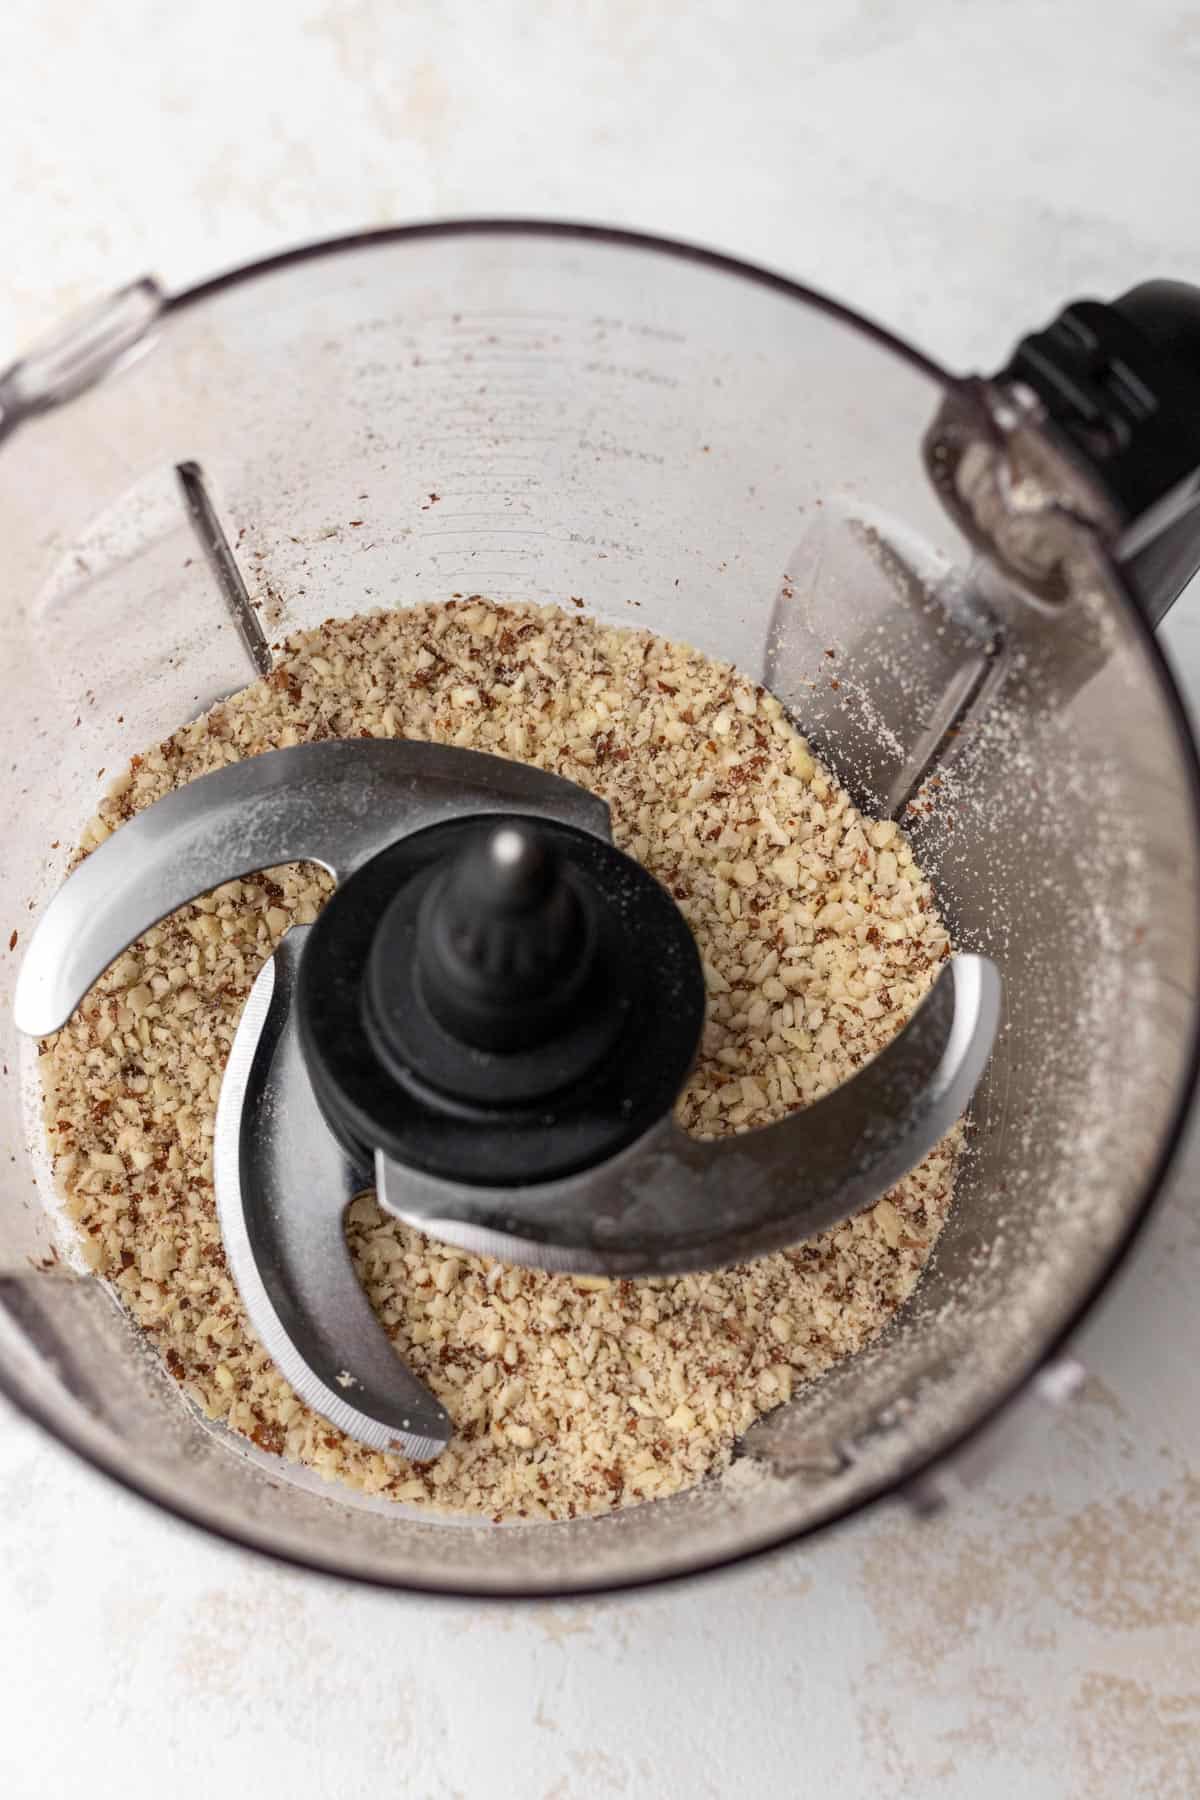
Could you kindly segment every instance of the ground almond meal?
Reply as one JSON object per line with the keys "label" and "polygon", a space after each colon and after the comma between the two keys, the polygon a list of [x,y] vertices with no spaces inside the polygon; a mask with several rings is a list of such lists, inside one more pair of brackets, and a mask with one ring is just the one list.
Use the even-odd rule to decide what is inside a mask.
{"label": "ground almond meal", "polygon": [[[211,1184],[211,1144],[221,1071],[251,982],[287,927],[314,919],[331,885],[313,866],[293,866],[225,885],[150,932],[108,972],[67,1027],[45,1045],[42,1065],[56,1172],[91,1268],[106,1277],[193,1400],[259,1445],[375,1495],[496,1516],[562,1519],[673,1492],[726,1465],[737,1434],[819,1372],[872,1340],[912,1288],[951,1203],[956,1137],[949,1138],[869,1212],[795,1249],[717,1273],[617,1283],[518,1269],[430,1242],[360,1197],[348,1211],[348,1241],[371,1302],[403,1357],[449,1409],[457,1429],[448,1450],[427,1466],[373,1452],[343,1436],[299,1402],[254,1338],[225,1264]],[[808,750],[773,697],[731,669],[681,645],[554,608],[500,607],[478,599],[337,620],[288,641],[273,672],[138,757],[113,784],[80,848],[84,854],[134,813],[196,776],[272,748],[337,737],[399,737],[446,742],[526,760],[592,788],[611,805],[615,840],[665,883],[690,922],[703,956],[710,1003],[700,1059],[676,1109],[684,1127],[706,1137],[766,1124],[828,1092],[889,1041],[923,995],[950,946],[931,892],[897,826],[864,818]]]}

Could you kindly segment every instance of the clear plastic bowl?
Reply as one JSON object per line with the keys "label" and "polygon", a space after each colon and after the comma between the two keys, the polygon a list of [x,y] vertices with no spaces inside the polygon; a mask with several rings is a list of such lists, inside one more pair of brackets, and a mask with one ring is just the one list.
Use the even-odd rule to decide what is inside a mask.
{"label": "clear plastic bowl", "polygon": [[[1006,982],[1006,1028],[975,1110],[973,1146],[953,1214],[917,1292],[877,1345],[802,1391],[763,1428],[729,1478],[597,1520],[495,1527],[435,1519],[327,1487],[201,1423],[99,1284],[53,1262],[34,1094],[36,1047],[17,1041],[8,1006],[22,941],[96,802],[97,774],[252,677],[255,668],[196,539],[180,468],[203,482],[245,573],[268,637],[361,610],[480,592],[499,599],[581,599],[599,616],[687,639],[772,684],[854,791],[870,801],[956,674],[955,607],[971,558],[925,476],[920,440],[954,382],[922,357],[832,303],[762,270],[677,244],[581,227],[490,222],[391,231],[318,246],[245,269],[168,300],[146,284],[48,344],[0,383],[0,554],[5,574],[1,922],[17,947],[0,961],[0,1107],[7,1160],[0,1197],[0,1386],[95,1465],[173,1511],[252,1547],[338,1574],[422,1590],[504,1595],[582,1592],[666,1578],[737,1559],[799,1537],[908,1482],[992,1415],[1061,1340],[1117,1263],[1163,1174],[1191,1092],[1195,1055],[1197,788],[1194,752],[1166,666],[1114,572],[1097,559],[1087,597],[1063,625],[1096,654],[1017,658],[943,800],[913,825],[960,941],[996,956]],[[841,647],[846,706],[819,692],[821,645],[832,635]]]}

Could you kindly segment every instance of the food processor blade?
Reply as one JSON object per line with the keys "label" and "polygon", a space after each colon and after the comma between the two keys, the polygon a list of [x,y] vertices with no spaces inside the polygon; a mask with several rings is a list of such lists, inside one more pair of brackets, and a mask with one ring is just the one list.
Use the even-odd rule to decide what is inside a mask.
{"label": "food processor blade", "polygon": [[13,1006],[19,1031],[42,1037],[60,1028],[113,959],[159,920],[223,882],[289,862],[312,860],[341,881],[399,836],[452,817],[518,808],[532,815],[557,817],[590,834],[611,836],[606,804],[578,785],[525,764],[449,747],[398,740],[336,740],[275,751],[237,763],[171,793],[129,822],[76,869],[45,909],[20,970]]}
{"label": "food processor blade", "polygon": [[291,930],[259,974],[243,1011],[222,1082],[213,1147],[214,1185],[226,1257],[253,1327],[275,1364],[303,1401],[338,1428],[378,1451],[395,1450],[416,1461],[430,1460],[446,1446],[453,1428],[447,1412],[397,1357],[356,1276],[343,1229],[344,1210],[354,1196],[371,1185],[370,1171],[357,1170],[329,1131],[313,1096],[298,1041],[291,995],[308,926]]}
{"label": "food processor blade", "polygon": [[[417,1228],[465,1248],[554,1269],[606,1275],[660,1275],[737,1263],[821,1232],[875,1201],[938,1142],[967,1105],[990,1054],[1000,1015],[1000,976],[984,956],[952,957],[907,1027],[850,1081],[778,1124],[713,1142],[690,1138],[672,1123],[670,1108],[695,1054],[704,1008],[699,956],[676,904],[642,868],[610,845],[607,806],[575,784],[520,763],[433,744],[355,739],[271,751],[190,783],[129,821],[77,868],[43,914],[20,974],[15,1012],[24,1031],[41,1036],[60,1026],[110,962],[162,917],[230,878],[297,860],[317,860],[340,884],[317,925],[293,927],[260,972],[242,1014],[220,1091],[213,1176],[228,1261],[254,1327],[281,1372],[311,1408],[363,1443],[426,1460],[448,1443],[450,1418],[397,1358],[356,1277],[342,1228],[347,1203],[373,1184],[383,1207]],[[533,1011],[545,996],[546,920],[566,901],[579,919],[561,941],[586,943],[594,965],[581,986],[560,969],[568,1005],[551,1014],[542,1042],[462,1039],[431,1011],[429,945],[466,962],[453,978],[478,985],[457,997],[476,1024],[488,980],[508,982],[531,955]],[[480,879],[511,838],[543,871],[535,883]]]}
{"label": "food processor blade", "polygon": [[870,1205],[926,1155],[962,1114],[983,1072],[1000,1022],[1001,984],[997,968],[986,956],[952,957],[904,1030],[860,1072],[819,1100],[771,1126],[709,1141],[689,1137],[667,1117],[624,1153],[561,1181],[501,1188],[446,1182],[377,1154],[375,1180],[380,1204],[410,1225],[469,1250],[539,1267],[610,1276],[659,1276],[732,1265],[815,1236]]}

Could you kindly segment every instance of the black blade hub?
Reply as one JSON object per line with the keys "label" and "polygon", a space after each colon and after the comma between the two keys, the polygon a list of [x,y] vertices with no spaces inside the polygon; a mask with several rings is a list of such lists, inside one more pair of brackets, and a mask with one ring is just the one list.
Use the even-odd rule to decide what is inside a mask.
{"label": "black blade hub", "polygon": [[671,897],[641,866],[603,840],[557,821],[498,815],[457,820],[401,839],[343,884],[322,913],[305,950],[297,991],[301,1038],[315,1093],[331,1126],[350,1152],[368,1160],[381,1148],[393,1159],[451,1179],[507,1185],[547,1180],[600,1162],[641,1135],[670,1109],[694,1059],[704,1016],[703,972],[691,932]]}

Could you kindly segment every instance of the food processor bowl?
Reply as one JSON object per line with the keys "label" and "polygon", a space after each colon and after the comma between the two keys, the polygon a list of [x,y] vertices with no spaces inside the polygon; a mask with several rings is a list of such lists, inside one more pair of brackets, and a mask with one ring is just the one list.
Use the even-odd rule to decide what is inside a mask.
{"label": "food processor bowl", "polygon": [[[1062,504],[1062,468],[1031,389],[960,381],[841,307],[768,272],[680,244],[578,226],[484,221],[385,231],[276,257],[170,298],[145,281],[100,306],[0,378],[0,532],[5,579],[0,991],[0,1099],[7,1156],[0,1195],[0,1387],[62,1441],[146,1497],[226,1537],[315,1568],[403,1588],[497,1596],[579,1593],[679,1576],[781,1545],[917,1480],[1021,1389],[1078,1320],[1119,1261],[1161,1180],[1181,1128],[1195,1076],[1198,840],[1196,758],[1176,691],[1147,624],[1136,566],[1105,507]],[[328,617],[472,595],[582,605],[599,618],[685,640],[771,686],[862,806],[900,817],[934,880],[955,941],[993,957],[1004,975],[1005,1024],[974,1110],[954,1208],[916,1292],[872,1348],[834,1368],[749,1432],[728,1474],[664,1500],[572,1523],[480,1525],[336,1489],[200,1420],[104,1288],[56,1247],[52,1174],[41,1139],[35,1044],[17,1038],[10,1003],[22,946],[96,804],[104,774],[270,666],[271,645]]]}

